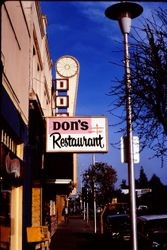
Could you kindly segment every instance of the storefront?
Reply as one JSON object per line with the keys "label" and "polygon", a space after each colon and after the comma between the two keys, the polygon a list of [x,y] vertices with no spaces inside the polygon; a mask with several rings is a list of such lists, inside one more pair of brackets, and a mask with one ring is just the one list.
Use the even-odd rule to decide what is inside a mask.
{"label": "storefront", "polygon": [[25,180],[24,176],[25,168],[25,161],[23,161],[25,153],[24,148],[27,138],[27,127],[19,111],[18,111],[13,103],[11,98],[3,86],[1,86],[1,100],[0,121],[1,119],[0,128],[0,193],[0,249],[18,250],[22,249],[23,221],[24,216],[23,211],[23,187]]}
{"label": "storefront", "polygon": [[[23,174],[23,163],[5,144],[1,142],[1,163],[0,196],[0,236],[1,234],[0,241],[0,249],[11,249],[10,246],[14,243],[16,245],[16,239],[21,235],[21,229],[19,226],[22,219],[21,217],[22,213],[22,196]],[[17,243],[21,245],[20,239]]]}

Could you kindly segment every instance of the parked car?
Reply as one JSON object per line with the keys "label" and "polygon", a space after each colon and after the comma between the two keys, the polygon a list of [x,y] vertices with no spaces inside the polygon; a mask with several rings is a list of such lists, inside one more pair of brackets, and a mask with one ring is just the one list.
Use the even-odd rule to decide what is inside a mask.
{"label": "parked car", "polygon": [[138,236],[139,250],[141,249],[144,250],[154,250],[152,249],[161,250],[167,250],[167,214],[161,214],[157,215],[147,215],[139,216],[137,219],[137,226]]}
{"label": "parked car", "polygon": [[128,214],[109,214],[106,216],[105,223],[105,233],[107,234],[115,240],[130,240],[130,218]]}

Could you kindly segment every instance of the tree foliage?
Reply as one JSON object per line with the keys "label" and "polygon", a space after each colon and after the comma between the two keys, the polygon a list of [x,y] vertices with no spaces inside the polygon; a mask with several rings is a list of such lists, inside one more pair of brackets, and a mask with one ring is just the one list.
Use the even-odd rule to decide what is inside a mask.
{"label": "tree foliage", "polygon": [[90,167],[84,172],[83,177],[83,181],[84,187],[86,187],[92,194],[93,196],[94,191],[96,192],[96,196],[97,202],[101,205],[103,205],[109,202],[111,202],[113,194],[114,188],[114,184],[115,184],[117,180],[117,176],[116,172],[111,165],[109,165],[106,163],[101,162],[97,162],[94,164],[90,165]]}
{"label": "tree foliage", "polygon": [[[147,192],[139,197],[137,197],[137,204],[140,205],[144,205],[148,206],[149,210],[148,212],[151,213],[166,213],[167,211],[167,204],[163,202],[165,201],[164,200],[167,195],[167,186],[162,183],[160,179],[157,175],[153,174],[151,178],[149,180],[148,178],[144,171],[144,168],[142,167],[141,166],[140,171],[139,178],[135,180],[136,184],[136,189],[150,189],[150,192]],[[121,189],[129,189],[129,187],[126,183],[126,180],[123,179],[121,185],[120,184]],[[120,195],[121,200],[125,199],[128,200],[128,198],[126,195],[122,196]]]}
{"label": "tree foliage", "polygon": [[[153,155],[157,157],[162,156],[167,156],[167,18],[166,20],[167,13],[167,9],[161,9],[159,8],[152,13],[152,18],[145,18],[141,28],[134,28],[131,33],[130,38],[130,56],[131,82],[132,88],[131,92],[133,116],[133,130],[138,134],[140,141],[141,149],[145,148],[146,146],[153,150]],[[117,82],[118,84],[112,87],[108,95],[115,96],[119,96],[116,100],[115,105],[110,111],[112,114],[115,108],[125,107],[125,90],[124,79]],[[125,120],[125,116],[120,116],[121,122],[122,124]]]}
{"label": "tree foliage", "polygon": [[147,177],[144,171],[144,168],[142,167],[141,166],[139,178],[140,179],[136,180],[136,188],[148,188],[149,186],[149,182]]}
{"label": "tree foliage", "polygon": [[[164,187],[164,186],[161,181],[159,177],[157,175],[153,174],[151,178],[149,180],[144,170],[144,168],[142,165],[140,169],[139,178],[137,179],[135,179],[135,184],[137,185],[135,185],[137,189],[142,189],[149,188],[153,190],[158,190]],[[121,189],[128,189],[129,187],[129,185],[127,184],[125,179],[123,179],[121,184],[120,185]]]}

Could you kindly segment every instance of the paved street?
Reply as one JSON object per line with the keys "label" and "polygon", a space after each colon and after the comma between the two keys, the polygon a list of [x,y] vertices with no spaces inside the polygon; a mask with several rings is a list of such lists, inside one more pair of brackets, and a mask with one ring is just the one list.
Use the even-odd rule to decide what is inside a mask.
{"label": "paved street", "polygon": [[82,217],[70,217],[69,223],[65,224],[64,222],[59,225],[57,230],[55,234],[52,238],[50,246],[50,250],[87,250],[85,249],[97,250],[112,249],[112,250],[116,249],[123,250],[129,250],[129,248],[120,244],[118,246],[118,241],[116,245],[108,238],[106,238],[103,234],[103,236],[98,233],[96,234],[95,235],[93,226],[92,222],[91,225],[86,223],[86,221],[84,221]]}

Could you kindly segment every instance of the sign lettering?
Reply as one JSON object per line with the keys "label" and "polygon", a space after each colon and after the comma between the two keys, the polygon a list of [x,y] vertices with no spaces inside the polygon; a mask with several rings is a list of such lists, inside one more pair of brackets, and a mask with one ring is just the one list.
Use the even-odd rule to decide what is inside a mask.
{"label": "sign lettering", "polygon": [[104,117],[51,117],[46,119],[47,125],[47,136],[46,134],[47,140],[46,151],[49,152],[107,152],[108,148],[107,144],[108,140],[107,135],[108,137],[107,119]]}

